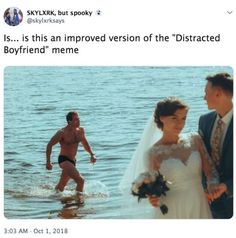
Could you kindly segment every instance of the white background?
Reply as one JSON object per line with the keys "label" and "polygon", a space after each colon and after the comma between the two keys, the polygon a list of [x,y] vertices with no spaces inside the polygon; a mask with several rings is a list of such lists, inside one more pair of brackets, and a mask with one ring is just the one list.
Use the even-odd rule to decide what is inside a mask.
{"label": "white background", "polygon": [[[44,66],[78,66],[82,65],[91,66],[119,66],[123,65],[140,66],[230,66],[235,70],[236,34],[235,30],[236,14],[235,1],[192,0],[138,1],[127,0],[111,1],[93,1],[89,0],[83,1],[76,0],[58,1],[47,0],[35,1],[10,1],[1,1],[1,15],[9,7],[17,7],[21,9],[24,15],[23,23],[16,27],[11,27],[5,24],[3,17],[0,21],[1,63],[0,68],[1,72],[0,93],[0,150],[2,162],[4,158],[3,143],[3,132],[4,128],[3,121],[4,114],[3,101],[3,83],[4,67],[9,66]],[[4,201],[3,161],[1,165],[0,187],[1,191],[0,216],[1,229],[0,233],[1,237],[32,237],[32,234],[24,235],[4,235],[4,228],[68,228],[70,233],[57,237],[90,237],[94,236],[103,237],[172,237],[176,236],[189,237],[209,236],[214,237],[232,237],[233,227],[235,223],[235,216],[229,220],[102,220],[13,220],[4,218]],[[12,48],[22,45],[34,47],[44,45],[66,47],[70,46],[79,47],[80,53],[76,55],[32,55],[28,54],[15,56],[10,54],[4,55],[3,46],[10,44],[2,40],[5,33],[15,39],[21,40],[22,34],[30,35],[38,33],[49,36],[66,34],[75,35],[124,35],[128,34],[142,36],[152,34],[172,35],[172,33],[179,33],[189,35],[214,35],[221,34],[221,42],[215,43],[203,43],[195,42],[189,43],[163,42],[135,43],[129,42],[112,43],[108,41],[104,43],[70,44],[61,42],[57,43],[44,42],[28,43],[23,42],[11,43]],[[92,11],[101,10],[101,16],[83,17],[57,17],[65,19],[66,24],[27,24],[27,10],[56,10],[80,11],[87,10]],[[51,237],[44,235],[36,234],[35,237]],[[234,11],[229,15],[227,11]],[[51,16],[43,16],[47,18]]]}

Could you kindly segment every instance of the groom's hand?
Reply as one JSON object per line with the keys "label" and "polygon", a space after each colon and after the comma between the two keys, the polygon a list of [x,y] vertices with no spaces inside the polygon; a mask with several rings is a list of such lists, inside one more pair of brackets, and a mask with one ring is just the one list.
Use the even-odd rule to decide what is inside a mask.
{"label": "groom's hand", "polygon": [[159,207],[160,205],[160,197],[154,196],[150,196],[148,197],[149,201],[153,207]]}
{"label": "groom's hand", "polygon": [[209,202],[211,202],[220,197],[223,193],[227,192],[227,186],[223,183],[218,184],[210,185],[208,188],[208,190],[206,194]]}
{"label": "groom's hand", "polygon": [[220,197],[222,194],[227,192],[227,188],[226,184],[222,183],[221,183],[217,185],[215,189],[215,196],[216,198],[215,199]]}

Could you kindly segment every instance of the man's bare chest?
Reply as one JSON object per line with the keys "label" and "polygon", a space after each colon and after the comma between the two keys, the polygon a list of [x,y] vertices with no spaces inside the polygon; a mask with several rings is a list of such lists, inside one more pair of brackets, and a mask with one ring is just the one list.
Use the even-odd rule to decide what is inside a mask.
{"label": "man's bare chest", "polygon": [[68,145],[66,146],[78,145],[81,141],[81,136],[79,132],[77,131],[73,131],[75,132],[64,132],[61,142],[61,144]]}

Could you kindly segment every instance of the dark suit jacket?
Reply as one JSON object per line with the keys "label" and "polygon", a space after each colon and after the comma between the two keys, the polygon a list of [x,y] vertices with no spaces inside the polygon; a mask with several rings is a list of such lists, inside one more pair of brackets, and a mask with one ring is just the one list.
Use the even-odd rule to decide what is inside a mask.
{"label": "dark suit jacket", "polygon": [[[233,117],[230,123],[224,140],[223,145],[222,151],[220,159],[219,173],[220,183],[224,183],[227,185],[228,191],[227,195],[224,195],[219,199],[212,203],[211,208],[212,208],[213,216],[216,218],[231,218],[233,215]],[[213,126],[217,116],[216,112],[211,112],[201,116],[199,120],[199,133],[203,140],[209,154],[211,156],[211,146],[210,142]]]}

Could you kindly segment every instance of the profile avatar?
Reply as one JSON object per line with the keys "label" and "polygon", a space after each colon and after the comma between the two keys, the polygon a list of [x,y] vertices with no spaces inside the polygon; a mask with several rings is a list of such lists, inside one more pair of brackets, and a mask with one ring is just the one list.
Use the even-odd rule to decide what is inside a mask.
{"label": "profile avatar", "polygon": [[8,8],[4,13],[4,19],[5,23],[11,26],[15,26],[19,25],[22,21],[23,19],[23,15],[21,10],[15,7],[10,7],[12,8]]}

